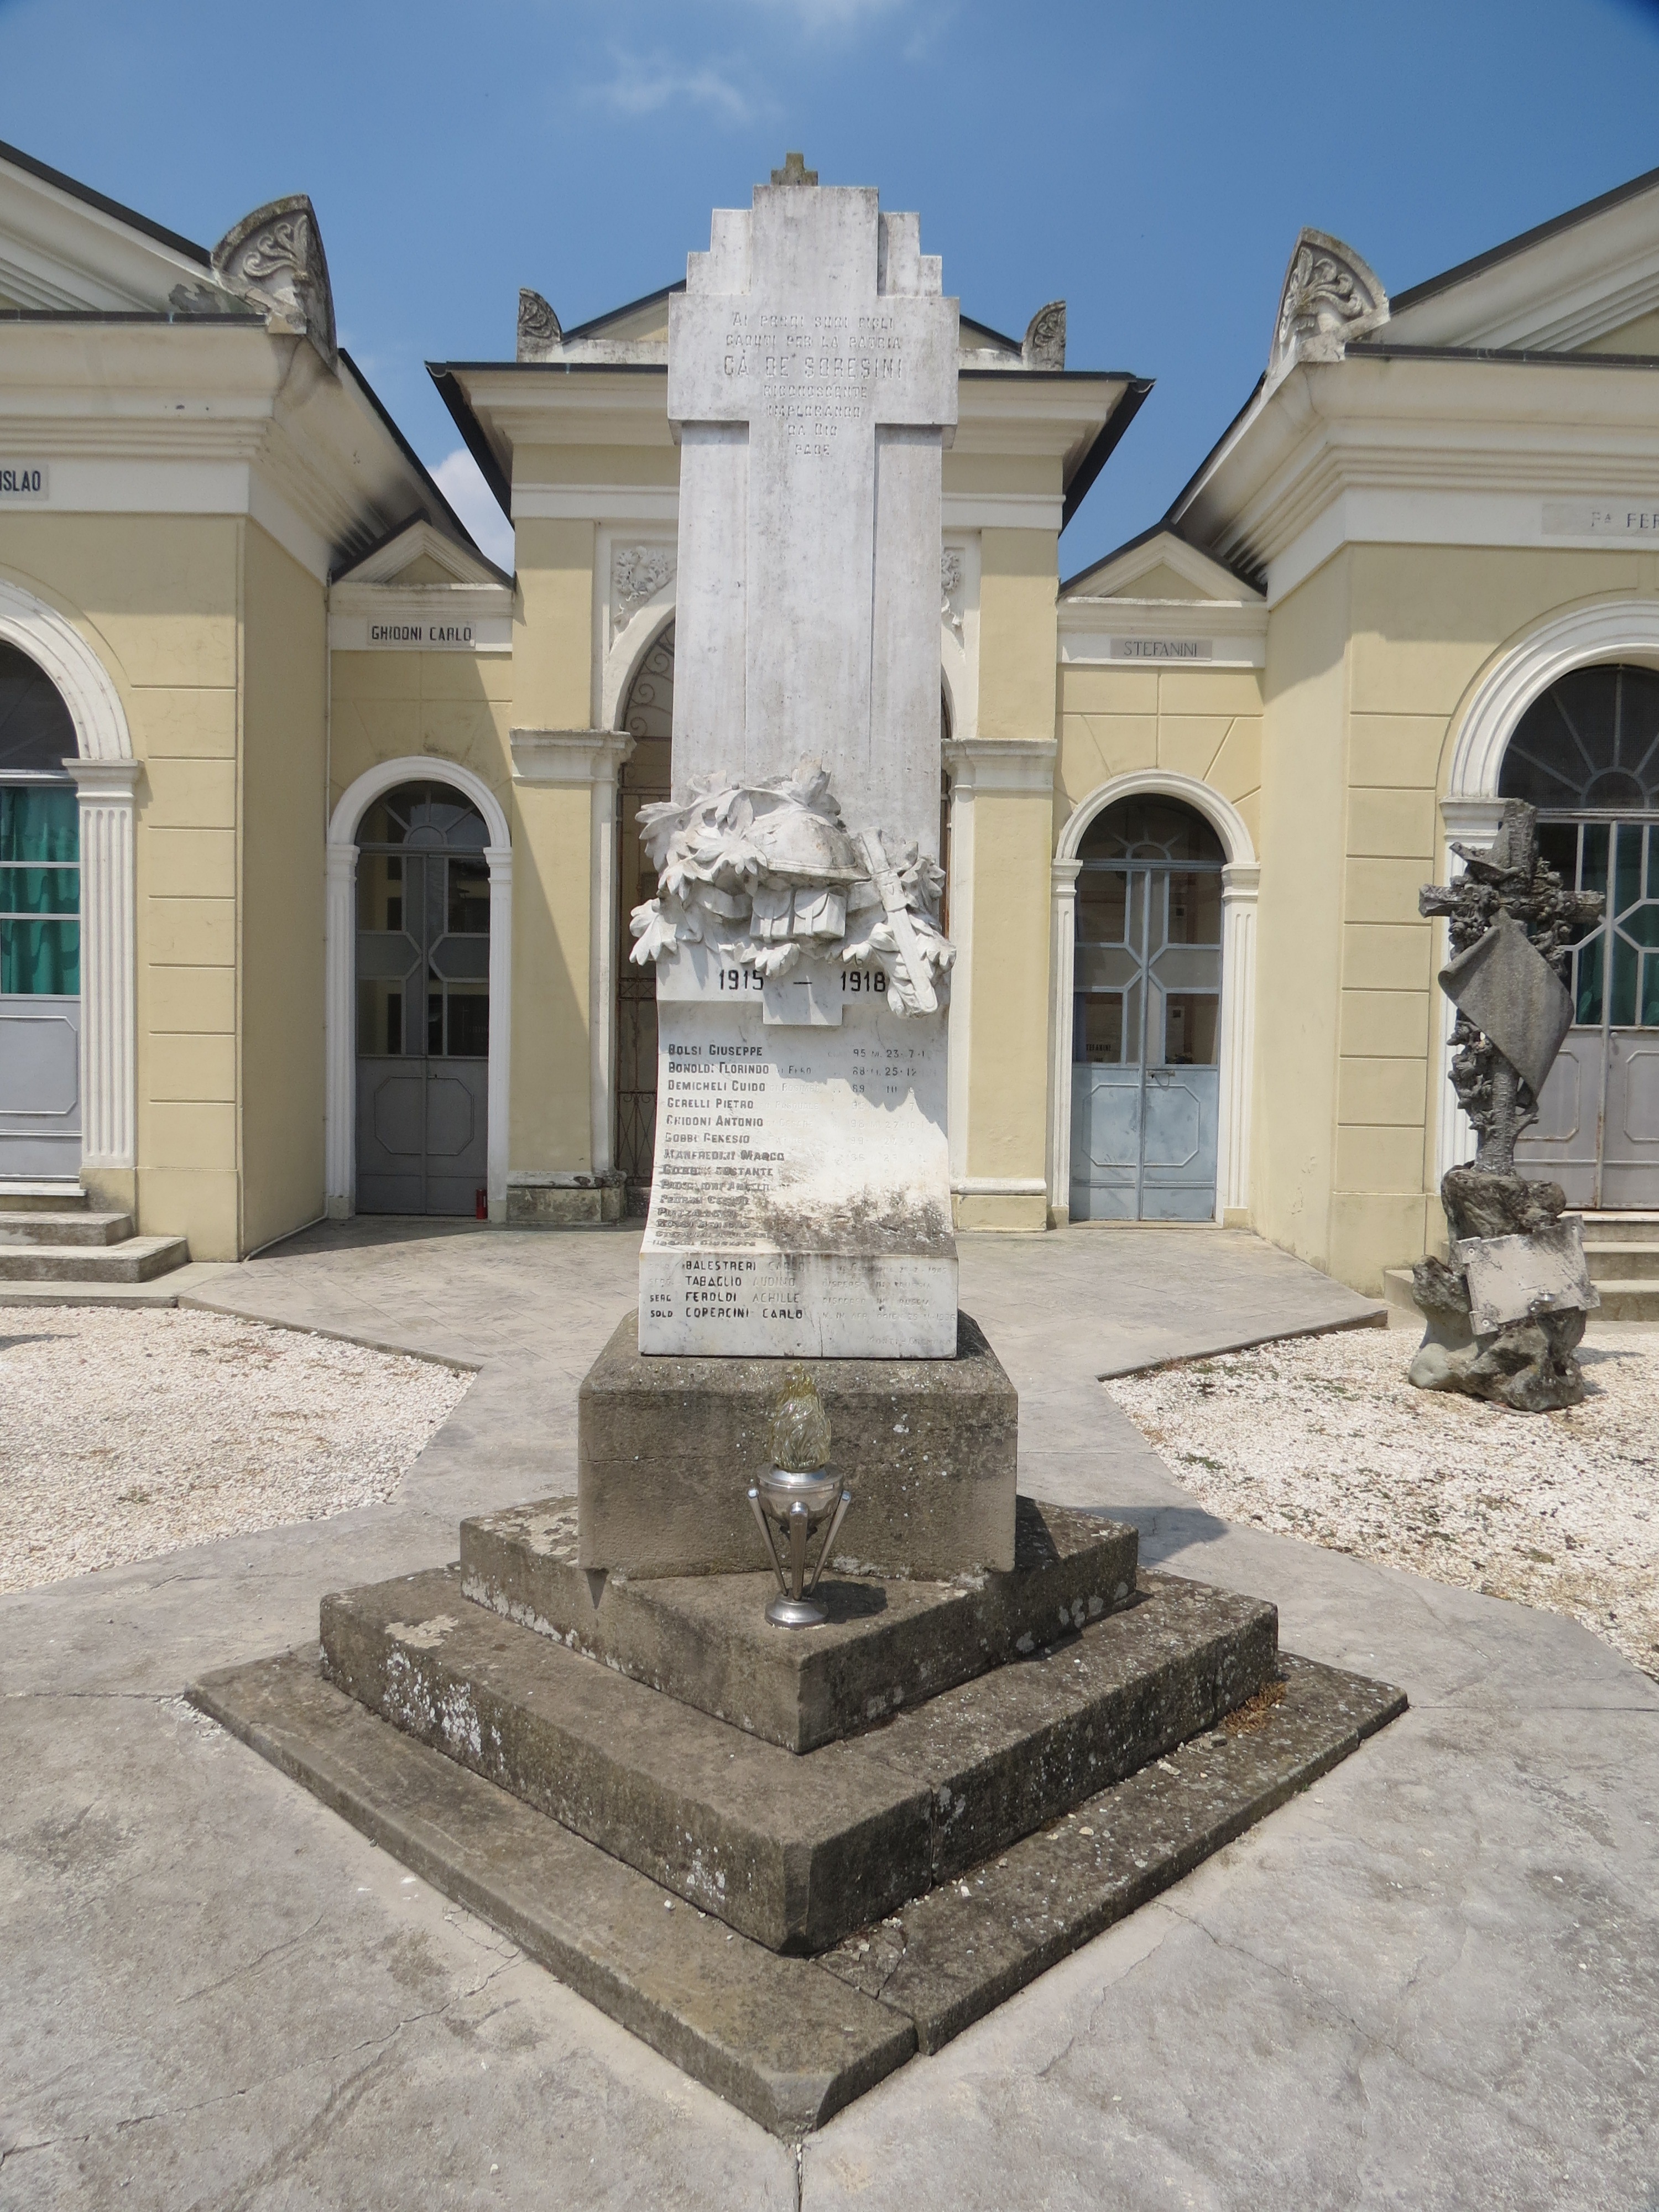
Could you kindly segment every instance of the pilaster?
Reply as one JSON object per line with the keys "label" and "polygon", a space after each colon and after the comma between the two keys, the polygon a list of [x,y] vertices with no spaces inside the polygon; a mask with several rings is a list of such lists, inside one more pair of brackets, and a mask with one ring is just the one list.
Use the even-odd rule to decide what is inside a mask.
{"label": "pilaster", "polygon": [[[540,1011],[554,1032],[544,1041],[556,1056],[579,1047],[585,1052],[588,1073],[583,1129],[572,1127],[568,1113],[539,1111],[523,1096],[512,1147],[515,1169],[535,1173],[575,1173],[604,1186],[612,1170],[615,1108],[618,771],[634,750],[635,739],[624,732],[520,728],[510,732],[515,796],[528,836],[531,865],[538,871],[541,900],[520,899],[527,931],[538,913],[571,980],[580,973],[586,984],[580,1042],[573,1028],[564,1037],[557,1005],[545,1002]],[[572,941],[573,902],[558,897],[558,880],[579,872],[588,890],[580,947]],[[586,791],[585,850],[571,849],[578,833],[570,801]],[[527,962],[537,958],[526,937],[522,942]]]}
{"label": "pilaster", "polygon": [[137,1093],[135,892],[136,789],[142,765],[133,759],[80,759],[66,763],[78,794],[82,893],[81,915],[82,1164],[87,1170],[134,1170],[136,1164],[136,1102]]}

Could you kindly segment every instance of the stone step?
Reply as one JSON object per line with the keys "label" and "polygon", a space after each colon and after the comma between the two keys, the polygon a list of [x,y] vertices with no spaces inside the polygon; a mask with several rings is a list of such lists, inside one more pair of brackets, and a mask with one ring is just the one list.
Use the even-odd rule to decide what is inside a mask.
{"label": "stone step", "polygon": [[1633,1279],[1596,1279],[1601,1304],[1592,1320],[1659,1323],[1659,1278],[1639,1278]]}
{"label": "stone step", "polygon": [[[1017,1500],[1014,1571],[954,1582],[885,1582],[831,1574],[818,1587],[831,1620],[810,1633],[784,1633],[765,1621],[764,1607],[777,1586],[771,1571],[631,1580],[579,1567],[575,1498],[554,1498],[462,1522],[460,1537],[462,1588],[466,1597],[743,1730],[799,1753],[883,1723],[892,1715],[1076,1631],[1127,1601],[1135,1585],[1138,1536],[1126,1526],[1023,1498]],[[757,1564],[764,1558],[757,1529],[751,1546]]]}
{"label": "stone step", "polygon": [[1601,1244],[1626,1242],[1646,1243],[1659,1240],[1659,1212],[1648,1211],[1584,1212],[1581,1216],[1587,1245],[1592,1241]]}
{"label": "stone step", "polygon": [[1598,1237],[1595,1242],[1587,1242],[1584,1248],[1588,1269],[1593,1282],[1613,1280],[1623,1281],[1659,1276],[1659,1242],[1604,1241]]}
{"label": "stone step", "polygon": [[77,1181],[54,1179],[35,1181],[0,1179],[0,1208],[9,1212],[42,1211],[59,1212],[84,1210],[89,1203],[88,1194]]}
{"label": "stone step", "polygon": [[131,1284],[149,1281],[188,1262],[188,1245],[183,1237],[133,1237],[120,1243],[100,1247],[66,1245],[0,1246],[0,1283],[65,1283]]}
{"label": "stone step", "polygon": [[37,1245],[67,1247],[112,1245],[131,1237],[134,1226],[131,1214],[103,1212],[37,1209],[14,1210],[0,1205],[0,1248]]}
{"label": "stone step", "polygon": [[745,1734],[465,1600],[458,1565],[327,1597],[321,1607],[322,1644],[329,1676],[372,1711],[478,1772],[773,1951],[815,1953],[1015,1840],[1217,1721],[1270,1680],[1276,1660],[1277,1613],[1270,1605],[1167,1576],[1140,1576],[1137,1601],[1046,1653],[1000,1668],[890,1721],[884,1729],[799,1755]]}
{"label": "stone step", "polygon": [[680,1905],[654,1882],[453,1762],[386,1724],[320,1677],[314,1648],[218,1672],[190,1686],[190,1700],[439,1891],[488,1922],[600,2010],[776,2136],[795,2142],[903,2064],[918,2047],[933,2051],[1079,1947],[1158,1894],[1347,1756],[1406,1706],[1390,1687],[1281,1654],[1283,1696],[1267,1694],[1000,1856],[817,1960],[782,1958]]}

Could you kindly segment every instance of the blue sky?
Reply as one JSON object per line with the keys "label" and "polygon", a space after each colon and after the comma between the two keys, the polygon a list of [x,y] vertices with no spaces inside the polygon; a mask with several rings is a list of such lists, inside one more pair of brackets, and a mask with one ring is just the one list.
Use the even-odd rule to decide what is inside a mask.
{"label": "blue sky", "polygon": [[825,182],[878,184],[888,205],[913,207],[966,313],[1014,333],[1051,296],[1070,301],[1070,364],[1151,374],[1158,386],[1060,544],[1067,574],[1156,519],[1249,391],[1264,360],[1280,276],[1297,227],[1310,222],[1347,238],[1395,291],[1659,162],[1659,4],[1626,0],[1395,0],[1388,6],[1207,0],[1008,6],[973,0],[289,0],[277,11],[234,0],[0,0],[0,137],[207,245],[258,202],[304,189],[319,208],[344,339],[418,449],[487,528],[492,515],[422,364],[511,354],[518,286],[534,284],[570,325],[684,276],[685,252],[706,245],[710,206],[739,204],[789,147],[803,147]]}

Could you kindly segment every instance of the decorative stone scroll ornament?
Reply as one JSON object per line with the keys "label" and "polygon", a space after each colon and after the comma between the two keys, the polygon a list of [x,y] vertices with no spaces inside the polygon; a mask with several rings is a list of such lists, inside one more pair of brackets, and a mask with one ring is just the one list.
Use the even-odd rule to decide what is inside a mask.
{"label": "decorative stone scroll ornament", "polygon": [[1268,386],[1277,383],[1297,360],[1331,362],[1341,359],[1347,342],[1367,333],[1387,321],[1390,309],[1385,289],[1368,264],[1343,241],[1316,229],[1304,228],[1299,234],[1285,276],[1267,368]]}
{"label": "decorative stone scroll ornament", "polygon": [[1066,336],[1066,302],[1062,299],[1046,304],[1031,318],[1022,344],[1022,358],[1026,368],[1054,371],[1065,369]]}
{"label": "decorative stone scroll ornament", "polygon": [[940,574],[941,597],[940,617],[960,640],[964,617],[956,601],[964,585],[964,563],[961,550],[947,547],[942,551]]}
{"label": "decorative stone scroll ornament", "polygon": [[1448,886],[1425,885],[1419,896],[1421,914],[1448,918],[1451,955],[1438,980],[1457,1009],[1451,1082],[1480,1140],[1474,1164],[1449,1170],[1440,1187],[1450,1239],[1449,1263],[1426,1258],[1413,1269],[1413,1292],[1429,1327],[1409,1372],[1413,1383],[1490,1398],[1518,1411],[1543,1411],[1579,1402],[1585,1389],[1573,1352],[1583,1335],[1585,1311],[1600,1302],[1585,1270],[1581,1220],[1563,1218],[1566,1199],[1559,1184],[1529,1182],[1515,1169],[1516,1139],[1538,1115],[1538,1097],[1572,1020],[1574,1008],[1564,979],[1572,945],[1603,911],[1601,895],[1570,890],[1538,853],[1535,810],[1510,799],[1492,848],[1484,854],[1453,843],[1465,872]]}
{"label": "decorative stone scroll ornament", "polygon": [[557,314],[543,295],[530,288],[521,288],[519,294],[516,340],[516,359],[520,362],[540,362],[553,358],[562,349],[563,335]]}
{"label": "decorative stone scroll ornament", "polygon": [[673,550],[660,546],[636,545],[615,549],[612,558],[611,576],[614,601],[613,619],[618,630],[675,577],[677,563]]}
{"label": "decorative stone scroll ornament", "polygon": [[633,962],[641,966],[672,955],[681,945],[704,944],[726,965],[751,968],[767,981],[781,978],[805,956],[844,965],[872,964],[886,976],[888,1008],[899,1016],[934,1012],[940,1001],[939,986],[956,957],[937,921],[945,876],[936,863],[911,843],[894,860],[878,832],[848,833],[821,765],[806,759],[788,776],[752,785],[727,784],[712,777],[693,781],[690,799],[646,805],[637,816],[647,855],[659,875],[659,895],[632,912]]}
{"label": "decorative stone scroll ornament", "polygon": [[331,283],[319,228],[309,197],[301,193],[276,200],[243,217],[214,247],[210,259],[215,274],[228,289],[264,310],[270,327],[307,337],[331,368],[337,360],[336,329]]}

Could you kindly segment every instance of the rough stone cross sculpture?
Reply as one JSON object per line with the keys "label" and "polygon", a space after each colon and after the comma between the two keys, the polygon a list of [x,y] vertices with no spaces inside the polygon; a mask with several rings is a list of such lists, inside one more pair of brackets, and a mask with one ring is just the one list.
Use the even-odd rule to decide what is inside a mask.
{"label": "rough stone cross sculpture", "polygon": [[1491,1398],[1519,1411],[1547,1410],[1582,1400],[1584,1382],[1572,1351],[1583,1336],[1585,1310],[1599,1302],[1584,1270],[1581,1221],[1564,1218],[1566,1195],[1559,1183],[1528,1182],[1514,1165],[1517,1136],[1537,1118],[1539,1096],[1574,1016],[1564,975],[1576,936],[1602,913],[1601,896],[1570,890],[1539,854],[1534,809],[1511,799],[1490,852],[1481,854],[1454,843],[1465,872],[1449,885],[1425,885],[1419,896],[1421,914],[1449,918],[1451,957],[1438,980],[1457,1009],[1451,1082],[1480,1140],[1474,1164],[1447,1173],[1440,1187],[1450,1237],[1449,1262],[1427,1258],[1413,1269],[1413,1291],[1429,1328],[1410,1371],[1413,1383]]}

